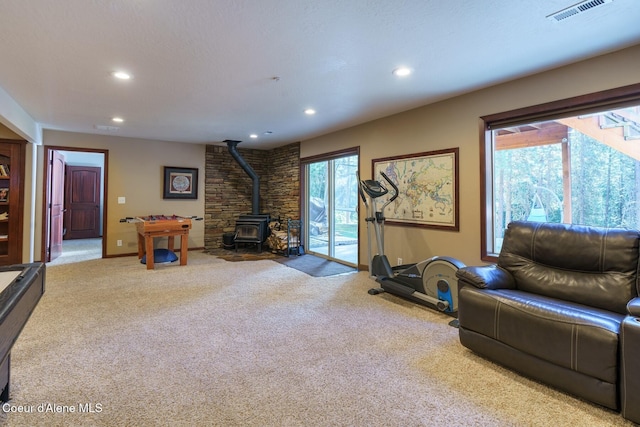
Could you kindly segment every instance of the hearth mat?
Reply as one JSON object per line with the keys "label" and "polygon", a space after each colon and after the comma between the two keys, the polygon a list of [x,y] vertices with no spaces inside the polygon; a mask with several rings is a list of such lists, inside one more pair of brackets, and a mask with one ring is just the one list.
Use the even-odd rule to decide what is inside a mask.
{"label": "hearth mat", "polygon": [[207,250],[208,253],[224,260],[233,262],[246,261],[252,261],[269,259],[273,260],[282,256],[271,252],[267,247],[260,252],[259,253],[255,247],[239,247],[237,253],[235,249],[226,249],[220,248]]}
{"label": "hearth mat", "polygon": [[275,261],[315,277],[319,277],[330,276],[340,274],[356,272],[358,269],[346,265],[309,254],[307,254],[300,256],[278,257],[273,260]]}

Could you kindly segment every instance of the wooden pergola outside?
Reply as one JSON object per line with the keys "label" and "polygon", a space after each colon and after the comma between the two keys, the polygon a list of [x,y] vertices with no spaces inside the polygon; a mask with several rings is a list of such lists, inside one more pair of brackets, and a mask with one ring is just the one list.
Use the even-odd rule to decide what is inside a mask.
{"label": "wooden pergola outside", "polygon": [[571,182],[569,130],[573,129],[591,137],[604,144],[640,162],[640,107],[630,107],[600,113],[566,118],[499,129],[496,133],[494,143],[494,150],[507,150],[555,144],[562,144],[563,198],[562,221],[569,224],[572,218],[571,195]]}

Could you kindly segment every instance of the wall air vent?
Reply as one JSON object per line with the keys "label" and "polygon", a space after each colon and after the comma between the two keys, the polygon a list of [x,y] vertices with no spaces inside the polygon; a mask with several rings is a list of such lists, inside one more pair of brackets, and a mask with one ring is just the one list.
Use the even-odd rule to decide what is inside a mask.
{"label": "wall air vent", "polygon": [[551,20],[555,22],[559,22],[571,17],[581,14],[608,3],[610,3],[614,0],[586,0],[581,2],[547,16],[546,18]]}
{"label": "wall air vent", "polygon": [[120,128],[115,126],[101,125],[94,125],[94,128],[100,131],[111,132],[116,132],[120,130]]}

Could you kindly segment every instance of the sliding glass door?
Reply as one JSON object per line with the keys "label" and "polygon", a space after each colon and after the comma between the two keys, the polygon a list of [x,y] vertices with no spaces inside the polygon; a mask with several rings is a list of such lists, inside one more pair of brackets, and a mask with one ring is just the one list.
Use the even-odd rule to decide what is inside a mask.
{"label": "sliding glass door", "polygon": [[350,265],[357,266],[358,260],[358,217],[357,213],[358,195],[358,185],[356,173],[358,169],[358,152],[351,150],[345,153],[329,155],[325,158],[320,157],[303,162],[305,178],[304,198],[306,243],[308,242],[307,252]]}

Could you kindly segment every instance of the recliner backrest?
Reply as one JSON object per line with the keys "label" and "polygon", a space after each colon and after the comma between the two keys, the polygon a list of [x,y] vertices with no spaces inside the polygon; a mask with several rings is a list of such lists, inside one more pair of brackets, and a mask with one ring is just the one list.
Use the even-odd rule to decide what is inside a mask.
{"label": "recliner backrest", "polygon": [[624,314],[628,301],[638,295],[638,271],[640,231],[628,229],[591,227],[567,224],[526,222],[511,222],[507,228],[497,265],[508,271],[514,276],[517,288],[521,290],[564,300],[571,301]]}

